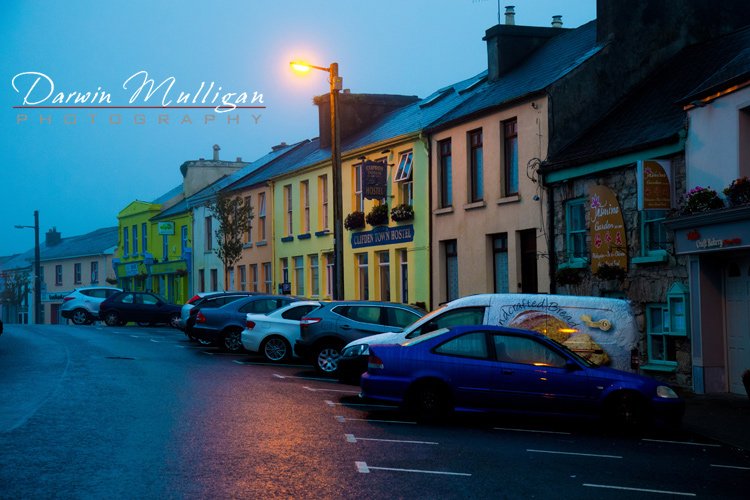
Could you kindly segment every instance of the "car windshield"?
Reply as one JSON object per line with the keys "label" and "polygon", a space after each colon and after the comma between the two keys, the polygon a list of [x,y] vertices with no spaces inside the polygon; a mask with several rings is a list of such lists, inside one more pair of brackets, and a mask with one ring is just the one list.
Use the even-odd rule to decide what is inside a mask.
{"label": "car windshield", "polygon": [[577,360],[581,363],[588,367],[595,368],[600,366],[584,358],[580,355],[563,344],[549,337],[546,338],[569,355]]}
{"label": "car windshield", "polygon": [[432,318],[439,314],[445,307],[445,305],[427,314],[413,323],[402,331],[406,334],[407,339],[413,338],[414,336],[419,335],[414,333],[417,330],[424,324],[428,322]]}
{"label": "car windshield", "polygon": [[402,343],[401,346],[406,347],[413,346],[430,339],[443,334],[450,330],[447,328],[443,328],[436,330],[426,334],[413,338]]}

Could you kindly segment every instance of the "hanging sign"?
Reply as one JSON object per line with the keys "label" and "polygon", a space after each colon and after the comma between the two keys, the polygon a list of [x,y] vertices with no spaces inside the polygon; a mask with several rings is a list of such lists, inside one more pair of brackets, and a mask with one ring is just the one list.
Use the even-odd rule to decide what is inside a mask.
{"label": "hanging sign", "polygon": [[364,198],[369,199],[384,199],[387,195],[387,161],[370,161],[368,160],[363,162],[362,166],[363,184],[363,190]]}
{"label": "hanging sign", "polygon": [[671,191],[671,182],[669,174],[671,170],[670,162],[665,160],[647,160],[643,161],[639,161],[637,169],[639,210],[657,210],[661,209],[666,210],[672,208]]}
{"label": "hanging sign", "polygon": [[621,267],[622,269],[627,270],[627,248],[624,224],[621,210],[615,194],[611,189],[605,186],[598,185],[591,188],[589,195],[590,205],[589,219],[590,223],[590,235],[592,252],[591,267],[591,273],[596,272],[601,264],[607,264]]}

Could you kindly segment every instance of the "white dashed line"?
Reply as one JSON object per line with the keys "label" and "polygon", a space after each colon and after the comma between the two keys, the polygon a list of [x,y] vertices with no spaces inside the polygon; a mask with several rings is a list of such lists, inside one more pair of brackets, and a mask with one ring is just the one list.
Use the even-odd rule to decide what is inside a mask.
{"label": "white dashed line", "polygon": [[728,465],[714,464],[710,464],[711,467],[722,468],[734,469],[743,470],[750,470],[750,467],[734,466]]}
{"label": "white dashed line", "polygon": [[686,496],[690,496],[694,497],[697,495],[693,493],[650,489],[627,487],[608,485],[592,484],[584,483],[583,486],[588,487],[609,489],[613,489],[629,491],[633,491],[651,493],[667,494],[672,495]]}
{"label": "white dashed line", "polygon": [[529,429],[511,428],[507,428],[495,427],[494,430],[508,431],[515,432],[539,433],[547,434],[570,435],[570,432],[551,431],[541,430]]}
{"label": "white dashed line", "polygon": [[721,445],[717,444],[700,443],[692,442],[678,441],[662,440],[643,438],[642,441],[662,443],[675,444],[679,444],[695,446],[712,447],[721,447]]}
{"label": "white dashed line", "polygon": [[327,399],[324,403],[331,407],[338,406],[349,406],[366,407],[389,408],[397,408],[397,406],[391,405],[368,404],[354,403],[336,403]]}
{"label": "white dashed line", "polygon": [[332,389],[324,388],[314,388],[306,386],[303,386],[303,388],[309,391],[316,392],[335,392],[351,394],[359,394],[359,391],[345,390]]}
{"label": "white dashed line", "polygon": [[275,378],[276,377],[282,379],[297,379],[310,380],[319,381],[330,382],[333,380],[329,378],[302,377],[298,376],[286,376],[277,374],[273,374]]}
{"label": "white dashed line", "polygon": [[469,477],[472,474],[455,472],[436,471],[409,469],[368,466],[365,462],[356,461],[355,465],[359,473],[369,473],[370,471],[377,470],[401,472],[419,473],[423,474],[446,475]]}
{"label": "white dashed line", "polygon": [[352,434],[345,434],[346,441],[350,443],[356,443],[359,441],[367,441],[386,442],[395,443],[414,444],[437,445],[440,443],[434,442],[423,441],[405,440],[385,439],[371,438],[357,437]]}
{"label": "white dashed line", "polygon": [[582,453],[545,450],[527,449],[526,452],[538,453],[553,454],[590,457],[603,458],[622,459],[622,456],[595,454]]}
{"label": "white dashed line", "polygon": [[341,416],[336,416],[336,421],[343,423],[347,421],[358,421],[378,423],[386,423],[401,424],[416,425],[418,422],[408,421],[385,420],[373,419],[349,418]]}

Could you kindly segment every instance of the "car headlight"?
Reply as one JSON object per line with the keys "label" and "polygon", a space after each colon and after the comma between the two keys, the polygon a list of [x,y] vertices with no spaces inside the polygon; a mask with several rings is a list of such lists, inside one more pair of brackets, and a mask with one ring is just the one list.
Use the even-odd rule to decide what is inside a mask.
{"label": "car headlight", "polygon": [[659,385],[656,390],[657,397],[668,399],[675,399],[679,397],[673,389],[667,386]]}
{"label": "car headlight", "polygon": [[359,344],[346,348],[342,353],[342,357],[347,358],[351,358],[365,355],[369,355],[369,344]]}

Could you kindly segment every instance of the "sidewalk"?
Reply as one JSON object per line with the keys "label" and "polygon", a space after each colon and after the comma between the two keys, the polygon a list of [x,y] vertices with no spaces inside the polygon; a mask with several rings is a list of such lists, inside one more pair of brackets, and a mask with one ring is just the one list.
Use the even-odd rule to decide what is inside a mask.
{"label": "sidewalk", "polygon": [[724,444],[750,451],[750,400],[747,396],[732,394],[721,394],[701,395],[689,393],[683,395],[686,404],[686,408],[682,427],[687,430]]}

